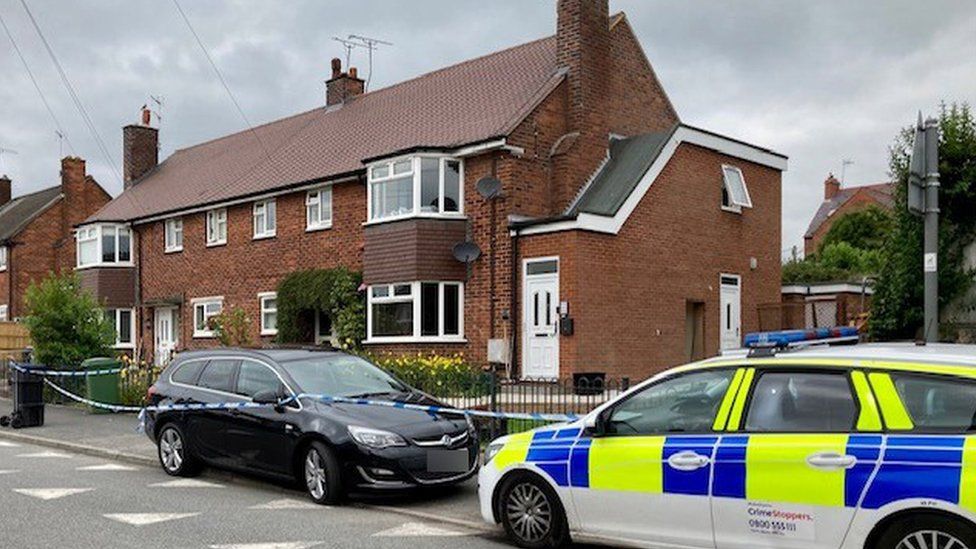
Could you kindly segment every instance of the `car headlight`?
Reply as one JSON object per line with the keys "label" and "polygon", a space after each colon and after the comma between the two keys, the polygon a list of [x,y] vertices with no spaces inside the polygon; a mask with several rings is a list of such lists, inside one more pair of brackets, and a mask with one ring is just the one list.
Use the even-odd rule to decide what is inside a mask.
{"label": "car headlight", "polygon": [[488,464],[499,452],[504,446],[504,444],[498,443],[491,443],[486,447],[484,455],[484,464]]}
{"label": "car headlight", "polygon": [[351,436],[359,444],[372,448],[380,449],[389,447],[406,446],[406,442],[400,435],[386,431],[355,426],[349,426],[348,429]]}

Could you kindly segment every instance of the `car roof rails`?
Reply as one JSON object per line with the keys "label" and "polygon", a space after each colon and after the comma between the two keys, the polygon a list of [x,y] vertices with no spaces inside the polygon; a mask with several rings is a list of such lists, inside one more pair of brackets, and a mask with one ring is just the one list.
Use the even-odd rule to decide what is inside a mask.
{"label": "car roof rails", "polygon": [[273,343],[268,346],[268,350],[292,350],[299,351],[322,352],[331,352],[339,350],[330,343],[327,342],[322,344],[292,343]]}
{"label": "car roof rails", "polygon": [[749,351],[747,356],[751,358],[772,357],[778,353],[795,351],[818,345],[850,345],[858,343],[860,338],[857,327],[839,326],[830,328],[819,328],[807,330],[787,330],[763,332],[756,332],[747,334],[744,340],[744,345]]}

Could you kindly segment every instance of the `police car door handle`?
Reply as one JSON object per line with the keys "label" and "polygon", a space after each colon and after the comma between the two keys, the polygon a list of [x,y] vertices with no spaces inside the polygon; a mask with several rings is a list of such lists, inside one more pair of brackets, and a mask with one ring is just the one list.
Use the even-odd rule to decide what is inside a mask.
{"label": "police car door handle", "polygon": [[855,456],[841,454],[830,452],[825,452],[812,455],[807,458],[807,463],[812,467],[820,469],[848,469],[852,467],[856,464],[857,460]]}
{"label": "police car door handle", "polygon": [[667,461],[672,468],[682,471],[692,471],[707,466],[710,461],[708,457],[696,453],[692,451],[682,451],[669,457]]}

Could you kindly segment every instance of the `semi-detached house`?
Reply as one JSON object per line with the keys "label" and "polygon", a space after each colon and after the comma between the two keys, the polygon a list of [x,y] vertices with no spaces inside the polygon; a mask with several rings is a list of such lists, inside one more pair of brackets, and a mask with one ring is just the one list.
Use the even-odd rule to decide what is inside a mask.
{"label": "semi-detached house", "polygon": [[[737,344],[742,333],[758,325],[757,304],[779,300],[781,179],[787,158],[772,151],[681,123],[624,14],[609,16],[608,1],[560,0],[556,34],[366,93],[354,69],[345,72],[334,59],[323,107],[181,150],[156,166],[156,131],[148,121],[124,128],[126,190],[78,228],[79,269],[89,284],[116,303],[123,299],[137,317],[140,354],[163,358],[173,350],[217,345],[206,319],[227,307],[242,307],[252,319],[255,339],[271,344],[276,330],[276,287],[295,270],[344,266],[363,272],[367,319],[365,346],[375,351],[464,353],[472,362],[510,361],[515,376],[552,379],[592,371],[638,378],[679,362]],[[105,260],[103,235],[128,228],[133,232],[131,260]],[[454,251],[461,242],[472,242],[482,253],[466,264]],[[329,318],[322,317],[314,338],[328,338]],[[127,289],[113,282],[128,277],[135,282]]]}

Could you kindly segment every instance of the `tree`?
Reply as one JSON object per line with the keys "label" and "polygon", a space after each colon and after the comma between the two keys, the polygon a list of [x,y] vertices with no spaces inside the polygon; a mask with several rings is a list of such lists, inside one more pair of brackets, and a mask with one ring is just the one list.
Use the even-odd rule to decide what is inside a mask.
{"label": "tree", "polygon": [[234,307],[228,311],[224,311],[209,320],[208,325],[222,346],[229,347],[248,347],[252,345],[251,330],[251,321],[242,307]]}
{"label": "tree", "polygon": [[34,346],[36,362],[52,367],[76,367],[87,358],[110,355],[115,341],[114,329],[91,294],[81,288],[77,277],[73,272],[60,276],[52,274],[39,283],[31,283],[26,292],[25,299],[28,314],[25,319]]}
{"label": "tree", "polygon": [[[967,292],[972,285],[974,273],[966,269],[964,263],[964,248],[976,239],[976,120],[968,104],[942,104],[939,122],[940,224],[939,270],[940,308],[952,302]],[[907,177],[914,133],[913,126],[901,130],[890,150],[890,168],[893,179],[897,181],[896,203],[892,234],[883,247],[882,269],[875,289],[871,326],[872,334],[878,338],[912,338],[922,328],[923,316],[922,219],[907,212]]]}
{"label": "tree", "polygon": [[820,244],[820,251],[833,244],[842,242],[862,250],[880,250],[886,241],[893,227],[893,217],[891,213],[875,205],[872,205],[864,209],[845,214],[834,222]]}

